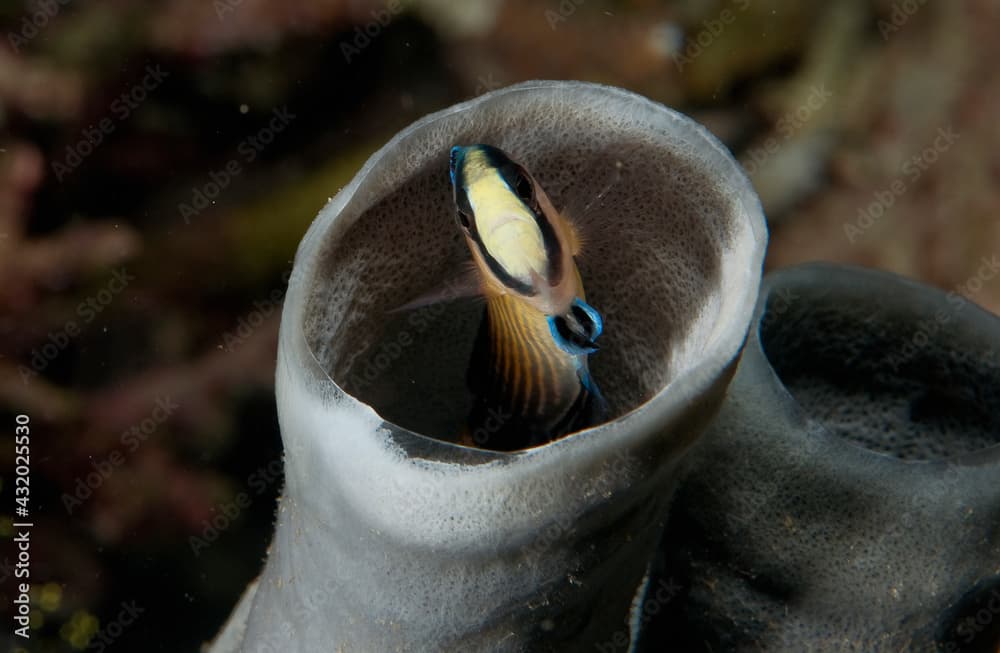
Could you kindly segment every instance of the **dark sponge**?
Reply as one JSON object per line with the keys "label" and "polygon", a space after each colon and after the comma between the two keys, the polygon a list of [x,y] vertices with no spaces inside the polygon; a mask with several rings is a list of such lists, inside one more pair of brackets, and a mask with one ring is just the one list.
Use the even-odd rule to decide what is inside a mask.
{"label": "dark sponge", "polygon": [[653,579],[680,588],[646,631],[642,650],[662,650],[663,640],[684,651],[997,651],[1000,644],[1000,409],[1000,320],[964,299],[882,272],[815,264],[777,272],[766,278],[744,354],[719,416],[683,462],[682,479],[667,520],[662,552]]}

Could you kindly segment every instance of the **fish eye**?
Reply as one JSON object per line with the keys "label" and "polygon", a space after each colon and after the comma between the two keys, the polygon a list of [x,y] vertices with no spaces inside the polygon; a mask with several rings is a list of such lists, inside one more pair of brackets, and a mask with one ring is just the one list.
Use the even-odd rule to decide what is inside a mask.
{"label": "fish eye", "polygon": [[515,178],[514,191],[521,200],[530,205],[534,199],[534,187],[530,180],[524,173],[519,171],[515,173]]}

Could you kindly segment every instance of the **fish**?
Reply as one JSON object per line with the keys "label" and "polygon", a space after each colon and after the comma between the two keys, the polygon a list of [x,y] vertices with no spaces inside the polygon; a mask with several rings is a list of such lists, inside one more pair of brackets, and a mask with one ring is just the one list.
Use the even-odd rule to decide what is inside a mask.
{"label": "fish", "polygon": [[588,357],[599,350],[596,341],[603,331],[603,318],[586,300],[583,282],[575,259],[582,251],[582,240],[573,224],[555,208],[535,177],[500,148],[485,144],[452,147],[449,166],[458,228],[464,235],[473,263],[472,269],[485,305],[466,380],[475,398],[461,443],[493,450],[515,450],[537,446],[607,420],[608,405],[589,370]]}

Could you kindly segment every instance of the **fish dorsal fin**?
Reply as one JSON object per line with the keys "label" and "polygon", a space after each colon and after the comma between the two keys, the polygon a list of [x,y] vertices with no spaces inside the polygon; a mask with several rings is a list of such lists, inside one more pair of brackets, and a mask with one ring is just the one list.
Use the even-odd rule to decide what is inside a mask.
{"label": "fish dorsal fin", "polygon": [[561,227],[564,231],[566,243],[572,256],[576,256],[580,253],[582,246],[582,240],[578,230],[574,223],[569,219],[565,219],[561,221]]}

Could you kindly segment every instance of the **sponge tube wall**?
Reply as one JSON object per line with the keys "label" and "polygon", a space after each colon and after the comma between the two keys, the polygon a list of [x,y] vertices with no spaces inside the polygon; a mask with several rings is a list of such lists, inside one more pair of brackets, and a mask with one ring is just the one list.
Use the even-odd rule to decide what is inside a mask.
{"label": "sponge tube wall", "polygon": [[[285,452],[286,486],[279,505],[275,538],[262,576],[241,602],[213,650],[294,651],[580,650],[601,644],[625,651],[633,635],[631,614],[659,536],[677,461],[715,414],[733,372],[753,311],[767,235],[758,199],[732,155],[705,129],[672,110],[620,89],[575,82],[529,82],[485,95],[422,119],[399,134],[367,162],[356,178],[323,209],[300,245],[282,316],[277,374],[277,401]],[[468,303],[451,302],[408,314],[390,310],[448,279],[449,270],[467,256],[454,224],[447,155],[453,144],[482,142],[501,147],[532,171],[558,207],[582,224],[586,245],[579,262],[589,299],[606,317],[601,351],[592,358],[592,371],[612,406],[611,421],[537,448],[506,454],[456,445],[460,420],[470,403],[463,381],[477,322]]]}

